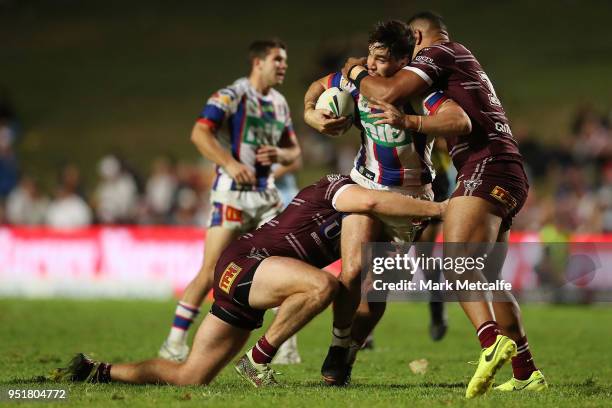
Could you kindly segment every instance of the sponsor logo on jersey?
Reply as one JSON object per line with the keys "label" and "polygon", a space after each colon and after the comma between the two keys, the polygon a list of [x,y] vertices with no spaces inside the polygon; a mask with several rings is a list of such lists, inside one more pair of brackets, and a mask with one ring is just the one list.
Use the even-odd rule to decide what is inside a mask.
{"label": "sponsor logo on jersey", "polygon": [[242,211],[238,209],[234,208],[230,206],[225,206],[225,219],[226,221],[235,222],[241,222],[242,220]]}
{"label": "sponsor logo on jersey", "polygon": [[503,204],[510,210],[514,209],[517,204],[517,200],[506,190],[499,186],[495,186],[490,193],[490,195],[499,201]]}
{"label": "sponsor logo on jersey", "polygon": [[497,122],[495,122],[495,127],[497,131],[509,134],[509,135],[513,135],[512,134],[510,127],[507,123]]}
{"label": "sponsor logo on jersey", "polygon": [[231,262],[226,268],[223,273],[220,279],[219,284],[219,288],[226,293],[229,294],[232,285],[237,276],[241,271],[243,269],[233,262]]}
{"label": "sponsor logo on jersey", "polygon": [[419,55],[415,57],[414,61],[417,62],[429,64],[434,64],[434,60],[431,58],[426,56],[420,55]]}

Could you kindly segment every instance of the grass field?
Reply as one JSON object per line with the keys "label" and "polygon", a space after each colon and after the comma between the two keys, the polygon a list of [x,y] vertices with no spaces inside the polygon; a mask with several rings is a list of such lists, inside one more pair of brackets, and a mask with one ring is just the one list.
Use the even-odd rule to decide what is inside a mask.
{"label": "grass field", "polygon": [[[477,358],[478,346],[472,329],[456,304],[449,307],[451,329],[442,343],[432,343],[427,336],[427,308],[421,304],[392,304],[377,331],[375,350],[361,353],[353,373],[353,385],[346,389],[332,389],[321,385],[319,369],[329,341],[330,314],[328,310],[300,332],[299,343],[304,362],[296,366],[278,366],[282,388],[255,390],[235,374],[232,367],[226,368],[210,387],[131,386],[125,385],[61,385],[69,389],[69,401],[58,406],[221,406],[266,407],[274,406],[331,407],[360,406],[501,406],[505,407],[612,406],[612,307],[528,306],[523,311],[536,361],[551,384],[549,392],[537,395],[492,393],[478,400],[467,401],[462,397],[474,367],[466,363]],[[64,364],[75,351],[93,352],[100,359],[118,361],[146,359],[154,355],[166,333],[173,309],[172,302],[128,301],[0,300],[0,388],[48,388],[49,384],[36,383],[36,377]],[[429,371],[423,375],[412,374],[408,367],[409,361],[425,357],[429,362]],[[504,380],[510,376],[510,368],[504,368],[497,380]]]}

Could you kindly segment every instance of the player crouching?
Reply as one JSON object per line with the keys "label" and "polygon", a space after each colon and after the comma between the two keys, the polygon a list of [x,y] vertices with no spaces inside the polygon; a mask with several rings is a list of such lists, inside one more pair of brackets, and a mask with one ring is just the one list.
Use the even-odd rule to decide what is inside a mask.
{"label": "player crouching", "polygon": [[252,330],[261,326],[265,310],[279,306],[277,315],[263,337],[237,361],[236,371],[256,387],[273,385],[277,382],[269,365],[279,346],[330,304],[338,288],[338,281],[331,275],[321,269],[339,258],[341,227],[344,218],[354,217],[350,213],[369,213],[403,217],[409,216],[424,217],[440,216],[447,204],[419,200],[392,192],[367,190],[355,184],[347,176],[329,175],[299,193],[285,211],[252,233],[245,234],[229,245],[217,262],[213,287],[215,300],[209,313],[203,321],[195,337],[192,350],[185,362],[181,363],[160,359],[128,364],[112,364],[94,361],[83,354],[77,354],[66,368],[53,371],[52,379],[62,381],[108,382],[114,381],[138,384],[147,383],[185,385],[210,383],[218,373],[242,349]]}

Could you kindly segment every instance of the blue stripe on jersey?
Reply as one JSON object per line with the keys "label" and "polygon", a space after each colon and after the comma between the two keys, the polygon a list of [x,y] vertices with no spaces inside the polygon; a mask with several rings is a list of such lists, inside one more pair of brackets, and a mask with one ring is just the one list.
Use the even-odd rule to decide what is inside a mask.
{"label": "blue stripe on jersey", "polygon": [[361,145],[356,163],[356,167],[359,169],[361,167],[365,167],[366,159],[366,144],[364,132],[363,131],[360,133],[361,139]]}
{"label": "blue stripe on jersey", "polygon": [[438,91],[434,93],[424,101],[424,104],[428,111],[431,111],[436,105],[444,96],[444,94],[442,91]]}
{"label": "blue stripe on jersey", "polygon": [[233,157],[240,162],[239,151],[242,137],[242,133],[246,116],[246,108],[245,110],[246,99],[244,96],[238,105],[236,112],[232,116],[229,121],[230,137],[231,148]]}
{"label": "blue stripe on jersey", "polygon": [[340,84],[342,75],[340,71],[334,73],[331,80],[331,87],[340,87]]}
{"label": "blue stripe on jersey", "polygon": [[[427,144],[427,136],[423,134],[419,133],[414,133],[413,138],[413,142],[415,149],[422,161],[425,156],[425,148]],[[422,184],[427,184],[432,182],[432,175],[428,167],[423,162],[423,168],[421,174],[421,180]]]}
{"label": "blue stripe on jersey", "polygon": [[276,120],[276,115],[274,105],[270,102],[259,99],[259,103],[262,111],[262,119],[271,120]]}
{"label": "blue stripe on jersey", "polygon": [[379,163],[379,183],[381,184],[390,186],[401,185],[403,177],[402,176],[402,166],[398,159],[398,158],[394,151],[396,147],[389,147],[375,144],[376,153]]}
{"label": "blue stripe on jersey", "polygon": [[200,115],[200,118],[202,118],[210,120],[216,124],[221,125],[225,116],[225,112],[221,109],[213,105],[209,104],[205,106]]}

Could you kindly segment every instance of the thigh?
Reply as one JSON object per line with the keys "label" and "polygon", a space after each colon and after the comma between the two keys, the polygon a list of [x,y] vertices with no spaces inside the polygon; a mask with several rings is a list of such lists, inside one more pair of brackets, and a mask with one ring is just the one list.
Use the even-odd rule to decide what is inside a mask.
{"label": "thigh", "polygon": [[278,306],[288,297],[296,293],[302,293],[306,291],[326,285],[334,285],[337,281],[332,275],[315,267],[296,259],[284,257],[271,257],[262,261],[257,268],[254,275],[249,294],[248,299],[250,307],[256,309],[267,309]]}
{"label": "thigh", "polygon": [[222,253],[232,241],[236,239],[239,234],[239,231],[233,229],[229,229],[221,226],[217,226],[207,229],[204,252],[204,263],[209,265],[214,266]]}
{"label": "thigh", "polygon": [[443,225],[444,242],[459,242],[463,243],[480,242],[495,242],[499,234],[502,218],[496,214],[496,209],[491,203],[479,197],[473,196],[458,196],[450,199]]}

